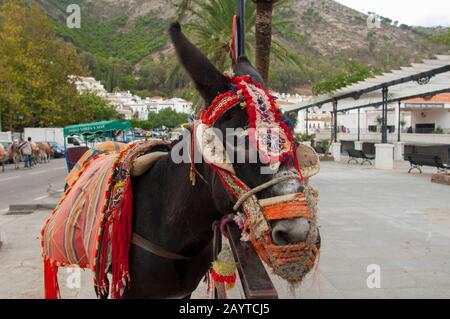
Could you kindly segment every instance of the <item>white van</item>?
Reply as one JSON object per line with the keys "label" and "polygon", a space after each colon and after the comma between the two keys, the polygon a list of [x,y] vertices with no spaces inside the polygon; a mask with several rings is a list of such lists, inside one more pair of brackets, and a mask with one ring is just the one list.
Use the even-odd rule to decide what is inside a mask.
{"label": "white van", "polygon": [[71,148],[76,147],[85,146],[85,144],[81,138],[77,136],[69,136],[68,138],[67,136],[66,144],[67,148]]}

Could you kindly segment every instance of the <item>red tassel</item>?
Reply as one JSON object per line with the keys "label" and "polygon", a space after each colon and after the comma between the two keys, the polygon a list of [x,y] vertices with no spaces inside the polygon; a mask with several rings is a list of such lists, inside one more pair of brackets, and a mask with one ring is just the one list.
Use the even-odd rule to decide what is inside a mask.
{"label": "red tassel", "polygon": [[52,263],[50,259],[46,258],[44,258],[44,278],[45,294],[45,298],[48,299],[59,299],[60,297],[60,293],[59,289],[57,273],[58,273],[58,267],[54,264]]}
{"label": "red tassel", "polygon": [[218,274],[214,269],[211,271],[213,282],[214,280],[215,285],[217,285],[219,283],[224,283],[227,287],[232,288],[233,288],[236,282],[236,279],[237,277],[235,273],[231,276],[225,276]]}
{"label": "red tassel", "polygon": [[132,231],[132,225],[133,199],[131,183],[130,179],[128,178],[124,187],[125,187],[123,198],[120,207],[114,214],[115,217],[113,226],[112,243],[112,278],[111,295],[113,299],[119,299],[123,297],[123,292],[126,286],[130,282],[129,269],[129,251],[131,243]]}
{"label": "red tassel", "polygon": [[[108,293],[107,288],[107,280],[106,272],[107,252],[108,247],[109,243],[109,223],[106,221],[104,225],[102,226],[103,230],[103,238],[101,239],[101,243],[100,252],[98,249],[96,252],[96,259],[100,258],[98,270],[98,278],[97,282],[98,288],[99,293],[103,296]],[[95,271],[97,272],[97,268]]]}

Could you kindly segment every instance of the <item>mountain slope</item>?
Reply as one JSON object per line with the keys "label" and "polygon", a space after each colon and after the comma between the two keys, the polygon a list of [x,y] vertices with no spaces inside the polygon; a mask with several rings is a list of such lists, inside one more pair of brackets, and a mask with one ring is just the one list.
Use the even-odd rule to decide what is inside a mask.
{"label": "mountain slope", "polygon": [[[281,7],[275,9],[275,21],[284,21],[274,29],[274,36],[281,40],[302,62],[292,81],[288,79],[276,81],[276,77],[291,70],[279,62],[274,66],[273,83],[289,81],[284,88],[292,91],[305,89],[309,91],[314,83],[344,70],[347,63],[369,64],[378,71],[391,69],[440,53],[448,52],[448,47],[435,41],[433,35],[444,34],[447,30],[439,28],[415,28],[403,25],[397,26],[387,18],[383,18],[382,28],[368,29],[366,15],[331,0],[294,0]],[[68,41],[72,41],[79,49],[104,58],[115,58],[124,60],[135,69],[135,77],[140,68],[154,58],[171,51],[166,30],[168,24],[175,15],[176,8],[173,4],[175,0],[36,0],[54,20],[57,33]],[[82,9],[82,29],[68,29],[65,25],[65,8],[72,3],[80,4]]]}

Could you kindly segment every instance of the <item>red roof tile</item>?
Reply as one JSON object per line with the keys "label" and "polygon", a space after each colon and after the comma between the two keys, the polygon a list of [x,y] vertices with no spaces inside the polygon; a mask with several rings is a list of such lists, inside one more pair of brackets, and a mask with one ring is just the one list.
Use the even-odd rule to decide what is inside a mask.
{"label": "red roof tile", "polygon": [[450,103],[450,93],[441,93],[443,94],[438,94],[432,97],[428,98],[416,98],[407,100],[403,100],[402,102],[407,103]]}

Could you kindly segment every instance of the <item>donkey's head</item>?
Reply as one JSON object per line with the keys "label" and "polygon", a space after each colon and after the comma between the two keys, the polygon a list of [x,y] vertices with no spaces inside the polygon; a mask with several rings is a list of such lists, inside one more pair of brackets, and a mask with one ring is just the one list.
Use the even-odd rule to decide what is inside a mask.
{"label": "donkey's head", "polygon": [[[236,176],[251,189],[255,188],[270,181],[286,175],[298,174],[296,169],[294,152],[291,152],[273,168],[270,161],[264,160],[262,154],[250,140],[249,134],[245,134],[249,128],[249,115],[245,107],[238,101],[212,123],[212,126],[221,132],[222,139],[220,143],[225,150],[227,159],[231,159],[230,168]],[[175,23],[170,26],[170,34],[180,61],[193,81],[198,91],[204,99],[206,105],[211,105],[217,96],[236,88],[236,83],[216,69],[213,65],[184,35],[179,24]],[[285,219],[271,222],[271,235],[273,242],[277,245],[287,245],[303,242],[307,239],[311,229],[309,220],[303,218],[296,218],[292,219]],[[258,200],[305,192],[304,186],[300,177],[280,182],[257,193]],[[249,76],[252,82],[259,85],[263,89],[265,85],[259,74],[245,56],[239,58],[234,67],[234,76]],[[252,153],[257,155],[256,160],[252,160]],[[208,112],[207,107],[202,112]],[[218,183],[217,187],[224,187]],[[222,213],[230,213],[229,210]]]}

